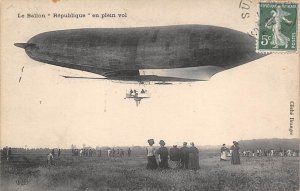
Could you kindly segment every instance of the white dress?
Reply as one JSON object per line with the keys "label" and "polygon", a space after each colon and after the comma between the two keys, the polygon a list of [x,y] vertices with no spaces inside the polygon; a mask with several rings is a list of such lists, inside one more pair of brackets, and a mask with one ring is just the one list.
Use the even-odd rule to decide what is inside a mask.
{"label": "white dress", "polygon": [[226,147],[222,147],[221,150],[221,154],[220,159],[223,160],[227,160],[227,148]]}

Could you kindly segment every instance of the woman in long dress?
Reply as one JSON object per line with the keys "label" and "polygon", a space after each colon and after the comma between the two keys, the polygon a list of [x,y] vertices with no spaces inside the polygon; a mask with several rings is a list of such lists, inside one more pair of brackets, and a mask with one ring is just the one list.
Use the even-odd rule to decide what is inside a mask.
{"label": "woman in long dress", "polygon": [[271,11],[272,17],[266,22],[265,27],[272,29],[273,34],[271,44],[275,46],[272,48],[278,48],[278,46],[285,46],[286,49],[288,46],[288,42],[291,40],[281,32],[281,22],[283,21],[289,24],[290,24],[293,22],[288,20],[284,17],[290,15],[290,13],[283,11],[279,5],[276,9],[276,11],[274,10]]}
{"label": "woman in long dress", "polygon": [[227,155],[228,149],[225,145],[224,143],[221,148],[220,161],[227,161]]}
{"label": "woman in long dress", "polygon": [[169,154],[168,150],[165,146],[165,142],[162,140],[160,140],[159,145],[160,143],[160,148],[159,148],[157,153],[159,158],[159,167],[162,169],[168,169],[169,167],[168,162]]}
{"label": "woman in long dress", "polygon": [[154,143],[154,140],[153,139],[149,139],[148,142],[149,146],[146,149],[147,153],[147,157],[148,161],[146,168],[149,169],[157,169],[158,166],[157,163],[155,155],[155,148],[153,147]]}
{"label": "woman in long dress", "polygon": [[235,165],[238,164],[242,164],[240,163],[240,159],[239,148],[240,148],[238,144],[238,142],[234,141],[233,140],[233,144],[231,148],[232,151],[231,164]]}
{"label": "woman in long dress", "polygon": [[189,169],[194,170],[198,170],[200,168],[199,165],[199,150],[195,147],[193,142],[190,143],[191,147],[189,149],[189,166],[188,164]]}

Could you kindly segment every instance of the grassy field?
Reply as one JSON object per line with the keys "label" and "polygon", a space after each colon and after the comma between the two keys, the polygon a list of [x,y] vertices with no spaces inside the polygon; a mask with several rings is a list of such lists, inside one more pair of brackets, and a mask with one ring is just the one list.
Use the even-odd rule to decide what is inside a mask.
{"label": "grassy field", "polygon": [[299,157],[261,157],[241,158],[242,164],[237,166],[230,165],[230,161],[226,162],[220,162],[218,156],[209,154],[202,153],[200,157],[200,170],[195,172],[188,170],[145,170],[146,158],[142,156],[111,160],[104,157],[88,157],[84,158],[68,156],[63,156],[59,159],[55,158],[55,165],[49,168],[46,164],[46,155],[20,155],[16,156],[9,162],[1,160],[1,190],[6,191],[12,191],[16,190],[29,191],[56,190],[54,191],[83,190],[206,190],[224,190],[228,191],[239,190],[284,191],[290,190],[292,191],[299,190]]}

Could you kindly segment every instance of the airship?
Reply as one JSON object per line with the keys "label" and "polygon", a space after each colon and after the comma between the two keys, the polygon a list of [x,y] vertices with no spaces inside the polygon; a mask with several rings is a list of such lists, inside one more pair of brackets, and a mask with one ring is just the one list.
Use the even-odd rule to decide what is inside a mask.
{"label": "airship", "polygon": [[[153,81],[162,84],[175,81],[180,82],[188,82],[209,80],[215,74],[241,65],[256,60],[266,55],[255,52],[255,39],[247,34],[239,31],[223,27],[206,25],[173,25],[171,26],[137,27],[131,28],[89,28],[60,30],[41,33],[34,36],[25,43],[15,43],[14,45],[24,49],[26,53],[31,59],[48,64],[97,74],[103,77],[98,79],[142,82],[147,81]],[[73,76],[63,76],[70,79]]]}

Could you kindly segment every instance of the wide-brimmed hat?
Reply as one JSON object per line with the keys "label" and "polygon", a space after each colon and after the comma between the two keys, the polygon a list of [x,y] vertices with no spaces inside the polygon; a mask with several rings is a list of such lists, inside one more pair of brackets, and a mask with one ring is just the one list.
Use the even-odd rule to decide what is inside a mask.
{"label": "wide-brimmed hat", "polygon": [[161,145],[165,145],[165,144],[164,140],[160,140],[159,143]]}

